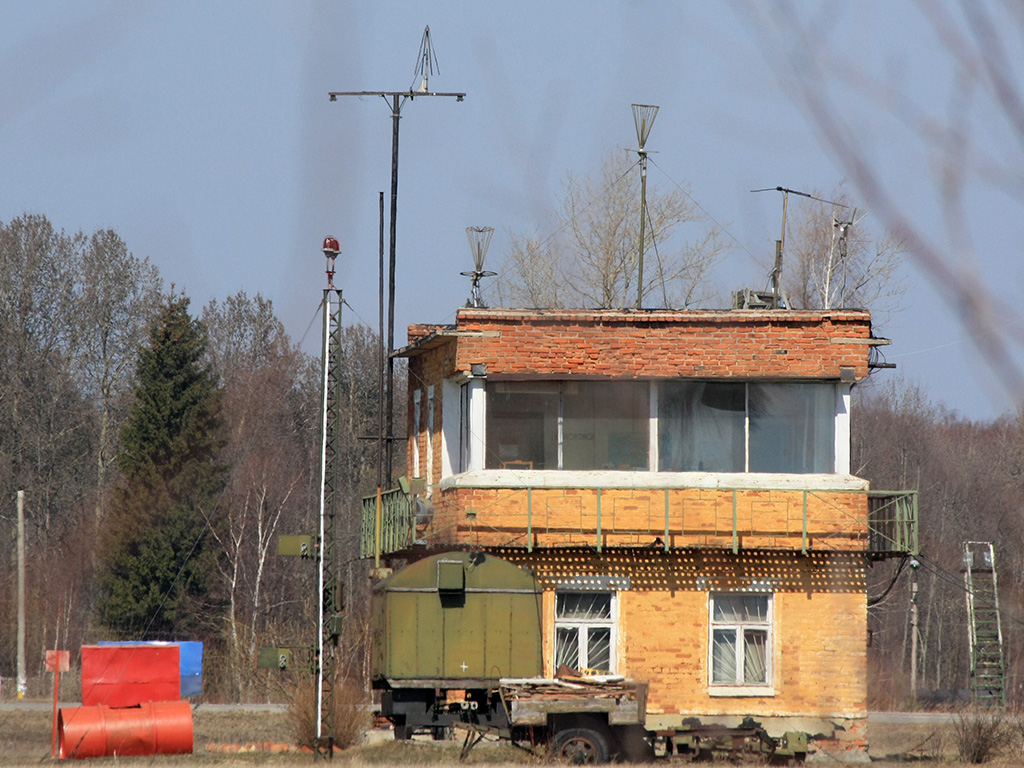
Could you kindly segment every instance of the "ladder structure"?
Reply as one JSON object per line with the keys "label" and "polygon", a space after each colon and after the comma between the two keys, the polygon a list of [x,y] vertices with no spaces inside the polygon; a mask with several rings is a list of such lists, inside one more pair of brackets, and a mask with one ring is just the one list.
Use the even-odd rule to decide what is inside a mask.
{"label": "ladder structure", "polygon": [[321,441],[321,503],[320,508],[318,596],[319,600],[317,645],[314,651],[317,697],[316,705],[317,723],[315,753],[317,757],[332,758],[334,749],[334,690],[337,643],[341,631],[340,598],[338,586],[339,567],[337,562],[336,527],[340,504],[339,481],[340,386],[342,292],[331,284],[323,293],[322,408]]}
{"label": "ladder structure", "polygon": [[1004,657],[993,544],[989,542],[969,542],[964,542],[963,569],[965,582],[969,629],[970,671],[970,684],[973,703],[980,707],[1005,707]]}

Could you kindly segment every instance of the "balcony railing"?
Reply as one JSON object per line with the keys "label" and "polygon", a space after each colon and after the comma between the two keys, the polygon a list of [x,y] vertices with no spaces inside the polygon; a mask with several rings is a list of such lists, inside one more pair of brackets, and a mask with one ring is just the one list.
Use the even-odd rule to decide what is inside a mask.
{"label": "balcony railing", "polygon": [[918,491],[873,491],[868,493],[869,511],[869,553],[873,555],[905,554],[918,555]]}
{"label": "balcony railing", "polygon": [[416,512],[416,498],[400,488],[384,491],[380,496],[380,506],[376,494],[362,498],[362,518],[360,542],[360,553],[362,558],[401,551],[413,545],[415,540]]}
{"label": "balcony railing", "polygon": [[[845,491],[867,495],[868,519],[850,513],[829,500],[845,492],[804,490],[791,502],[794,513],[786,535],[804,555],[811,549],[849,548],[853,542],[860,542],[860,549],[875,557],[918,553],[918,507],[916,491]],[[365,557],[402,551],[416,544],[417,499],[401,488],[382,493],[378,512],[377,495],[365,497],[362,504],[361,555]],[[596,509],[590,520],[593,527],[591,544],[600,552],[604,534],[636,534],[637,541],[650,534],[658,535],[665,550],[672,549],[671,541],[688,536],[689,530],[676,531],[669,510],[669,491],[665,489],[664,521],[658,522],[649,516],[650,525],[643,530],[625,529],[615,523],[611,515],[602,515],[601,491],[596,491]],[[732,514],[720,520],[713,543],[705,537],[705,546],[730,547],[735,552],[744,549],[776,548],[765,544],[749,546],[751,520],[741,521],[737,512],[739,498],[751,489],[721,489],[731,497]],[[533,491],[544,489],[525,488],[526,502],[520,524],[523,536],[517,537],[526,549],[533,549],[534,534],[546,526],[532,507]],[[812,506],[819,511],[810,515]],[[822,530],[823,524],[831,533]]]}

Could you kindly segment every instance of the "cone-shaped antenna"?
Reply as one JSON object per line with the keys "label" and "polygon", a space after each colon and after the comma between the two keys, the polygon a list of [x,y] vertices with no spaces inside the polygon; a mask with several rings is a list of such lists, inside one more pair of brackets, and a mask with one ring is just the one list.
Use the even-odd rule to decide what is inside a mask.
{"label": "cone-shaped antenna", "polygon": [[483,307],[482,298],[479,286],[480,279],[484,277],[495,276],[495,272],[485,271],[483,267],[490,241],[494,231],[492,227],[467,227],[466,231],[473,257],[475,270],[460,273],[472,278],[472,294],[467,306]]}
{"label": "cone-shaped antenna", "polygon": [[650,105],[633,104],[632,108],[639,147],[643,151],[660,106]]}
{"label": "cone-shaped antenna", "polygon": [[466,231],[473,257],[474,265],[476,271],[482,271],[484,262],[491,238],[494,231],[492,227],[467,227]]}
{"label": "cone-shaped antenna", "polygon": [[427,26],[424,31],[421,41],[416,70],[414,76],[414,86],[416,77],[421,77],[417,92],[422,94],[429,92],[429,76],[439,72],[436,61],[436,56],[430,35],[429,26]]}

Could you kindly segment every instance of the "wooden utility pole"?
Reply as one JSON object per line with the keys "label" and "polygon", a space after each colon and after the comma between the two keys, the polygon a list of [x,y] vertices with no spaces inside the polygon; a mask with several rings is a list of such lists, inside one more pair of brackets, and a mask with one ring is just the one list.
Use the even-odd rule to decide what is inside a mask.
{"label": "wooden utility pole", "polygon": [[917,599],[918,593],[917,564],[915,560],[911,562],[911,587],[910,610],[911,636],[911,660],[910,683],[910,693],[912,701],[916,701],[917,691],[918,647],[918,606]]}
{"label": "wooden utility pole", "polygon": [[25,544],[24,491],[20,489],[17,493],[17,565],[18,569],[17,584],[17,598],[18,602],[17,615],[17,699],[23,699],[27,690],[27,682],[25,649],[26,618],[25,611],[26,594],[25,553]]}

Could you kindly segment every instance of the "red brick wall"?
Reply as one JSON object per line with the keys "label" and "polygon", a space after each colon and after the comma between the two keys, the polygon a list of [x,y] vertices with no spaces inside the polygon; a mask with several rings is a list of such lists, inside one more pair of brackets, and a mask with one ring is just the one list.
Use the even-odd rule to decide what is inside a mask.
{"label": "red brick wall", "polygon": [[458,312],[457,371],[468,371],[471,364],[486,363],[488,377],[545,376],[575,376],[629,378],[840,378],[840,367],[853,367],[857,380],[867,376],[870,329],[870,315],[865,311],[640,311],[523,311],[464,308]]}
{"label": "red brick wall", "polygon": [[[838,379],[842,368],[852,368],[857,381],[867,376],[871,317],[867,311],[728,311],[508,310],[465,308],[458,311],[456,326],[412,325],[408,331],[410,344],[418,345],[409,351],[409,399],[407,417],[409,440],[420,440],[421,471],[426,465],[425,422],[413,428],[412,391],[435,384],[435,436],[441,429],[441,384],[443,379],[469,372],[471,365],[485,363],[488,378],[505,379],[537,377],[637,378]],[[435,476],[429,480],[436,484],[441,472],[441,440],[433,443]]]}

